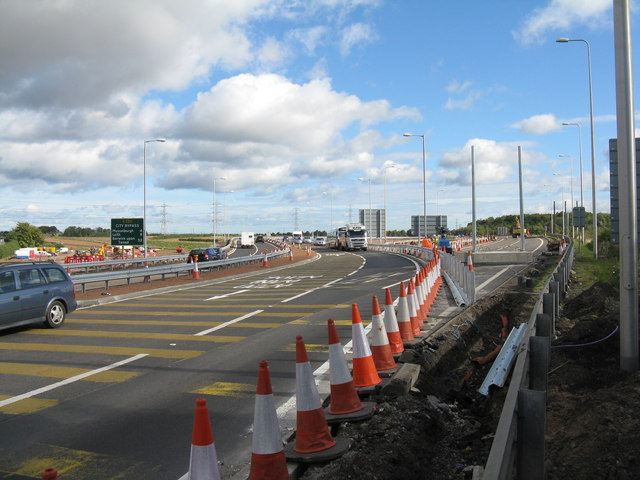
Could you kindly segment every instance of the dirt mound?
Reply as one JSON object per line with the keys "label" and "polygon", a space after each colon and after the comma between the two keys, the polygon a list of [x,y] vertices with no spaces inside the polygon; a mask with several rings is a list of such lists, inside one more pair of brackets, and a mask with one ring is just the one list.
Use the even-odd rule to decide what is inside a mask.
{"label": "dirt mound", "polygon": [[631,479],[640,477],[640,464],[637,459],[637,452],[640,445],[640,421],[636,413],[640,407],[640,373],[628,374],[620,370],[619,333],[619,311],[618,292],[609,285],[597,282],[590,288],[567,301],[563,309],[564,316],[557,321],[557,339],[553,342],[548,394],[547,439],[547,471],[549,480],[570,477],[574,479]]}

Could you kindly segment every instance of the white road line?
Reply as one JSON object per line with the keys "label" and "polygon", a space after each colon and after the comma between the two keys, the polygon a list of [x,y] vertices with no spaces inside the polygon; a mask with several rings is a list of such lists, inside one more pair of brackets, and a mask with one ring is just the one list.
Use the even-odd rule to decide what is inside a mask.
{"label": "white road line", "polygon": [[281,301],[280,303],[288,303],[288,302],[306,295],[315,291],[319,289],[320,288],[316,288],[309,290],[292,297],[286,299]]}
{"label": "white road line", "polygon": [[196,336],[203,336],[215,331],[219,330],[228,326],[235,323],[250,317],[263,312],[265,310],[257,310],[247,314],[229,321],[221,324],[217,326],[194,334]]}
{"label": "white road line", "polygon": [[211,297],[204,300],[204,301],[215,300],[229,297],[229,296],[245,292],[250,291],[249,289],[245,289],[241,290],[222,295]]}
{"label": "white road line", "polygon": [[502,274],[506,271],[509,270],[509,267],[506,267],[495,274],[480,285],[476,287],[476,291],[479,291],[496,278]]}
{"label": "white road line", "polygon": [[110,365],[68,378],[56,383],[7,399],[0,402],[0,407],[2,407],[40,394],[75,382],[99,373],[110,370],[131,362],[135,361],[148,355],[145,353],[143,354],[139,354],[124,360],[111,364]]}

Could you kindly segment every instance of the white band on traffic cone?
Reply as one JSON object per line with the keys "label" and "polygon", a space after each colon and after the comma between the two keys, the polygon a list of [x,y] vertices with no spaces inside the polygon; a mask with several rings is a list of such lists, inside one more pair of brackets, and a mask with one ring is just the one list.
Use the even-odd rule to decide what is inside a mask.
{"label": "white band on traffic cone", "polygon": [[206,399],[197,399],[192,437],[192,442],[189,469],[188,480],[220,480],[220,475],[217,462],[217,456],[214,443],[208,411],[206,404]]}

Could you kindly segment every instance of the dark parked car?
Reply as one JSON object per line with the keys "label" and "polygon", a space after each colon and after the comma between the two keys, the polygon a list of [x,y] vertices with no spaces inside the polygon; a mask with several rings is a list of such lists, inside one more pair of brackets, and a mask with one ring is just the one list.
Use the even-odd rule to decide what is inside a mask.
{"label": "dark parked car", "polygon": [[189,253],[188,259],[188,263],[192,262],[194,257],[197,257],[197,261],[200,262],[218,260],[227,258],[226,252],[220,248],[210,247],[208,248],[200,248],[192,249]]}
{"label": "dark parked car", "polygon": [[38,322],[43,322],[47,327],[56,328],[62,325],[68,313],[73,312],[77,307],[73,282],[65,270],[61,265],[51,262],[26,262],[24,263],[6,263],[0,265],[0,328],[10,327]]}

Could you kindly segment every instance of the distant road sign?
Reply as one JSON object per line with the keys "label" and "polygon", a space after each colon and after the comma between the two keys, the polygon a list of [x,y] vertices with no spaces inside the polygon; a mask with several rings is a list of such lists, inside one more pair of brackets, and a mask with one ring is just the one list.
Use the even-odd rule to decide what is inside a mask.
{"label": "distant road sign", "polygon": [[111,219],[111,245],[127,245],[138,246],[143,245],[144,241],[143,236],[143,218],[120,218],[118,219]]}
{"label": "distant road sign", "polygon": [[574,207],[573,210],[573,226],[576,227],[581,228],[586,227],[586,217],[585,208],[583,207]]}

